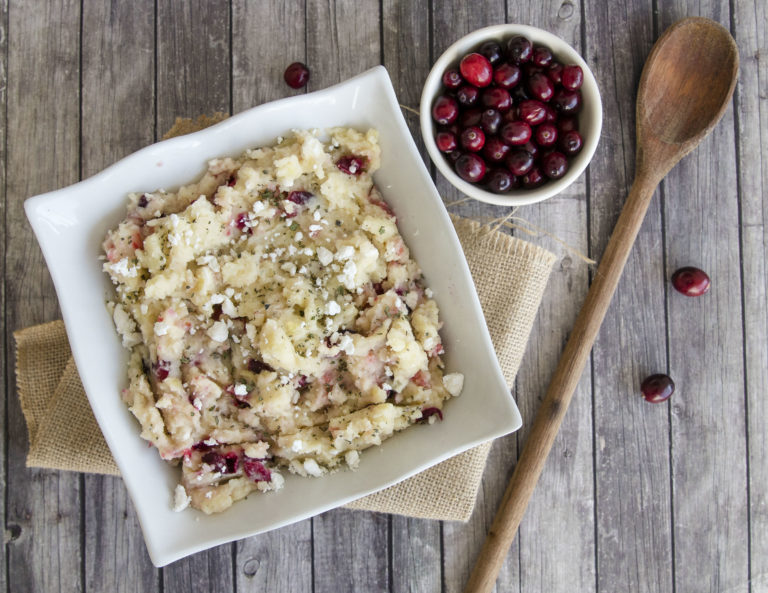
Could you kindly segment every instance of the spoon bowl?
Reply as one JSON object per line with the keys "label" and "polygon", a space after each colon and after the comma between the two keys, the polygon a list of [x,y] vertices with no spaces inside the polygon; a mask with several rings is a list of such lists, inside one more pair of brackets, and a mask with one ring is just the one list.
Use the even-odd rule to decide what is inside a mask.
{"label": "spoon bowl", "polygon": [[[652,168],[663,177],[679,159],[692,150],[720,119],[731,98],[736,80],[739,61],[736,43],[724,27],[706,18],[692,17],[680,21],[669,28],[656,43],[645,64],[639,84],[637,102],[637,139],[639,155],[638,165]],[[648,148],[653,148],[659,158],[648,164]]]}

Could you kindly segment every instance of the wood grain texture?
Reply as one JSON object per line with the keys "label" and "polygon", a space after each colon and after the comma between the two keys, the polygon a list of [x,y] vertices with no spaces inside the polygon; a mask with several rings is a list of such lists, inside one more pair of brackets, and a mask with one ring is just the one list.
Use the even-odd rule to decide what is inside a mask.
{"label": "wood grain texture", "polygon": [[[738,208],[733,111],[730,107],[720,123],[698,149],[672,170],[663,187],[666,249],[666,277],[683,265],[695,265],[707,270],[714,283],[705,298],[691,299],[669,290],[667,295],[670,374],[678,385],[671,406],[671,431],[675,589],[679,591],[726,591],[735,593],[748,590],[748,529],[742,316]],[[728,3],[720,2],[691,4],[670,2],[660,5],[659,31],[694,11],[729,26]]]}
{"label": "wood grain texture", "polygon": [[[240,1],[233,3],[233,51],[232,55],[233,73],[233,113],[238,112],[267,101],[279,99],[295,93],[283,80],[283,71],[291,61],[304,60],[306,52],[305,39],[304,2],[293,1],[259,3]],[[312,520],[305,520],[289,526],[238,542],[236,558],[236,590],[240,592],[253,591],[268,591],[276,593],[288,593],[312,590]],[[282,43],[275,43],[272,36],[252,34],[260,30],[281,32]]]}
{"label": "wood grain texture", "polygon": [[[593,351],[593,364],[595,419],[595,463],[597,538],[597,588],[601,591],[623,590],[664,593],[672,590],[671,509],[668,405],[652,406],[639,397],[639,383],[649,374],[667,371],[664,260],[662,233],[661,202],[658,194],[652,202]],[[586,3],[587,59],[601,85],[605,122],[601,143],[589,169],[590,179],[602,181],[592,184],[590,196],[590,249],[593,258],[600,258],[634,176],[635,130],[635,96],[642,67],[654,40],[651,2],[643,1],[622,6],[596,1]]]}
{"label": "wood grain texture", "polygon": [[226,112],[230,111],[230,6],[228,0],[192,0],[181,2],[170,0],[157,0],[157,133],[158,139],[169,129],[177,117],[196,117],[202,113]]}
{"label": "wood grain texture", "polygon": [[[160,137],[173,123],[176,117],[195,117],[200,114],[211,114],[217,111],[229,111],[230,105],[230,7],[228,2],[220,0],[209,2],[201,0],[180,3],[163,0],[157,4],[157,87],[156,91],[157,133]],[[233,591],[235,584],[235,544],[227,544],[175,562],[162,570],[163,590],[167,593],[195,590],[218,591]]]}
{"label": "wood grain texture", "polygon": [[[462,591],[527,431],[589,283],[589,269],[559,244],[542,236],[531,240],[560,254],[514,390],[527,428],[494,444],[474,515],[468,524],[444,523],[341,510],[192,557],[158,571],[149,565],[132,508],[119,479],[25,469],[26,433],[15,390],[12,330],[60,316],[50,278],[21,207],[26,197],[72,183],[163,134],[177,116],[240,110],[297,93],[281,80],[286,64],[300,59],[313,71],[308,91],[324,88],[381,62],[386,64],[401,103],[417,108],[423,80],[439,52],[468,31],[507,20],[544,27],[582,49],[602,88],[605,122],[600,146],[588,172],[567,192],[517,214],[599,259],[628,188],[634,160],[634,93],[640,68],[654,36],[679,17],[700,14],[729,25],[739,45],[742,65],[735,106],[708,141],[674,171],[652,206],[592,356],[592,369],[583,380],[495,590],[668,593],[702,591],[768,593],[768,368],[768,290],[766,208],[768,129],[766,7],[762,0],[701,1],[653,0],[548,0],[544,3],[377,0],[254,2],[249,0],[105,2],[0,0],[0,251],[3,396],[0,483],[4,497],[4,558],[0,567],[0,591],[215,591],[219,592],[370,591]],[[710,273],[714,288],[702,299],[686,299],[669,290],[667,279],[676,266],[697,263]],[[670,404],[652,407],[636,399],[636,386],[645,373],[668,368],[679,387]],[[509,210],[467,201],[449,210],[477,217],[503,216]],[[463,197],[437,174],[436,182],[447,204]],[[420,148],[417,117],[404,113]]]}
{"label": "wood grain texture", "polygon": [[[150,0],[131,4],[88,1],[83,4],[82,33],[82,114],[81,171],[83,177],[89,177],[123,157],[151,143],[154,139],[154,45],[155,5]],[[86,591],[150,592],[159,590],[159,571],[152,566],[134,510],[122,480],[107,476],[85,475],[84,480],[84,579]]]}
{"label": "wood grain texture", "polygon": [[[233,0],[232,7],[233,46],[232,58],[233,113],[270,101],[305,92],[304,90],[293,90],[284,82],[283,75],[287,66],[294,61],[307,62],[305,16],[305,2],[298,0],[287,0],[283,2],[252,2],[248,0]],[[272,34],[253,34],[257,31],[279,31],[279,43]],[[313,75],[315,70],[322,70],[322,64],[308,63]]]}
{"label": "wood grain texture", "polygon": [[[55,319],[60,315],[50,276],[23,212],[22,204],[26,197],[77,182],[79,169],[79,42],[80,2],[64,1],[39,4],[14,4],[8,11],[8,58],[6,186],[7,206],[5,217],[6,352],[13,352],[12,331],[25,326]],[[81,506],[82,480],[77,474],[25,469],[24,463],[27,447],[27,434],[15,390],[15,377],[11,365],[7,365],[5,378],[8,400],[6,468],[13,479],[8,481],[5,500],[7,523],[15,535],[6,547],[8,563],[7,584],[10,591],[78,592],[82,590]]]}
{"label": "wood grain texture", "polygon": [[[521,592],[578,590],[585,593],[595,589],[593,442],[591,430],[584,430],[592,425],[591,379],[588,371],[582,376],[563,424],[518,534],[520,550],[520,588]],[[523,417],[523,428],[517,436],[521,448],[530,434],[533,419],[562,352],[564,344],[588,288],[589,270],[584,263],[555,243],[544,240],[545,245],[560,255],[560,262],[556,264],[540,309],[538,324],[533,330],[525,360],[517,379],[516,398]],[[586,173],[563,193],[545,202],[521,209],[519,215],[533,224],[548,231],[584,254],[589,252],[587,188]],[[529,23],[557,34],[579,51],[582,44],[581,34],[582,20],[579,4],[550,2],[541,4],[512,3],[508,5],[508,22]],[[564,505],[559,492],[569,491],[568,502]]]}
{"label": "wood grain texture", "polygon": [[[6,173],[7,91],[7,73],[8,43],[7,32],[8,2],[3,0],[0,4],[0,111],[0,171],[0,220],[6,221],[7,200],[6,189]],[[0,401],[5,404],[13,391],[6,379],[10,374],[7,368],[11,366],[11,351],[7,348],[5,310],[7,277],[5,273],[6,251],[4,239],[0,244],[0,309],[3,313],[0,317],[0,375],[3,379],[0,383]],[[18,537],[17,526],[7,526],[5,512],[0,515],[0,533],[4,534],[3,540],[4,544]],[[6,590],[8,586],[8,555],[5,553],[0,563],[0,590]],[[7,431],[7,405],[1,405],[0,410],[0,426],[4,437]],[[0,464],[0,491],[4,494],[7,490],[6,463]],[[0,460],[6,460],[6,438],[0,438]]]}
{"label": "wood grain texture", "polygon": [[765,92],[768,81],[768,14],[765,3],[756,3],[740,0],[733,3],[732,30],[740,49],[741,70],[735,98],[738,168],[745,341],[745,358],[749,484],[750,504],[749,509],[750,581],[753,592],[768,592],[768,402],[765,396],[768,392],[768,288],[768,209],[765,204],[768,191],[768,161],[765,148],[768,143],[768,96]]}

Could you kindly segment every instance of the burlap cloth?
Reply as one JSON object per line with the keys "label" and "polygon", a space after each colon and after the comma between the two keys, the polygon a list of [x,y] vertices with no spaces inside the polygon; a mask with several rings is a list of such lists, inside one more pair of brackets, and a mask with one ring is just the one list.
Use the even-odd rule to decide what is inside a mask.
{"label": "burlap cloth", "polygon": [[[14,332],[17,346],[16,374],[19,398],[29,431],[29,449],[26,466],[32,467],[120,475],[93,415],[73,361],[62,321],[55,321]],[[513,383],[522,358],[529,334],[555,258],[550,252],[526,242],[480,226],[478,222],[454,217],[453,221],[475,282],[492,340],[502,369],[509,385]],[[350,503],[348,508],[398,514],[420,518],[467,521],[472,512],[491,443],[486,443],[428,469],[396,485]],[[221,120],[223,116],[217,115],[212,118],[202,117],[197,120],[178,120],[165,137],[191,132]],[[464,393],[462,397],[471,397],[472,393]]]}

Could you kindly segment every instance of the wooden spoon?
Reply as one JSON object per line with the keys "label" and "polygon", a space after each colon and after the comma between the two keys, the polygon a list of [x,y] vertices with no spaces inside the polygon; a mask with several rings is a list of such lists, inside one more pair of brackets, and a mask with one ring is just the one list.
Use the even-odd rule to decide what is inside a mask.
{"label": "wooden spoon", "polygon": [[490,592],[523,516],[585,365],[656,187],[663,178],[681,158],[694,149],[719,121],[732,96],[738,72],[738,50],[733,38],[722,26],[706,18],[687,18],[671,26],[655,44],[645,64],[639,84],[636,113],[637,150],[635,179],[544,399],[534,421],[531,431],[469,580],[464,593]]}

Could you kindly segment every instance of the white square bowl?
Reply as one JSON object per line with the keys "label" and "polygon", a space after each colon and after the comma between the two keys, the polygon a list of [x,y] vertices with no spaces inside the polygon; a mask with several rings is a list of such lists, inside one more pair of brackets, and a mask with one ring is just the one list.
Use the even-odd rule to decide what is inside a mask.
{"label": "white square bowl", "polygon": [[[97,175],[72,186],[28,199],[24,208],[40,244],[55,285],[74,358],[88,398],[133,500],[152,562],[158,567],[210,547],[274,529],[315,515],[394,484],[478,444],[518,429],[522,422],[498,364],[469,271],[456,233],[405,123],[386,69],[380,66],[328,89],[255,107],[204,130],[158,143],[132,154]],[[447,370],[465,373],[463,396],[447,402],[444,422],[415,426],[362,454],[358,471],[342,471],[316,480],[289,475],[281,492],[252,495],[221,514],[207,516],[192,509],[177,514],[171,510],[171,496],[180,471],[168,465],[139,436],[139,426],[119,396],[127,381],[127,352],[123,349],[105,305],[113,290],[98,258],[105,233],[125,216],[127,193],[176,187],[201,176],[209,159],[225,155],[236,156],[248,148],[270,144],[291,129],[329,128],[337,126],[379,129],[382,153],[381,167],[373,179],[397,215],[399,230],[419,263],[441,309]]]}

